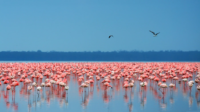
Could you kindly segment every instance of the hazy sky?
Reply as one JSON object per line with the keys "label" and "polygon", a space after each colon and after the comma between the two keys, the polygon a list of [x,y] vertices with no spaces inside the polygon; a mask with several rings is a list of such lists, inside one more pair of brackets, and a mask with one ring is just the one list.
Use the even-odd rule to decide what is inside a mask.
{"label": "hazy sky", "polygon": [[[39,50],[44,51],[116,51],[125,50],[130,51],[135,50],[139,50],[147,51],[152,50],[156,51],[163,50],[178,50],[189,51],[200,50],[200,0],[0,0],[0,51],[35,51]],[[148,31],[150,30],[161,33],[156,37],[155,37]],[[114,37],[109,39],[107,37],[112,34]]]}

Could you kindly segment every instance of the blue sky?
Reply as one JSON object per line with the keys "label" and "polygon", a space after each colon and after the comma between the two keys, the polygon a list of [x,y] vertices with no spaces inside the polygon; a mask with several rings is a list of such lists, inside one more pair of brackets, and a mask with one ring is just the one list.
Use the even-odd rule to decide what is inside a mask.
{"label": "blue sky", "polygon": [[[134,50],[143,51],[175,50],[192,51],[196,50],[200,51],[200,0],[0,0],[0,51],[35,51],[39,50],[44,51],[116,51],[125,50],[130,51]],[[150,30],[161,33],[156,37],[155,37],[148,31]],[[107,37],[112,34],[114,37],[109,39]]]}

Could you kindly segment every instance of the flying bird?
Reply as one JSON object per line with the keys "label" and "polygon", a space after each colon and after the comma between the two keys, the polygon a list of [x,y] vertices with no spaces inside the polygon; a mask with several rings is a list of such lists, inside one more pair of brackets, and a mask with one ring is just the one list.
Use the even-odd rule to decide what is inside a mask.
{"label": "flying bird", "polygon": [[109,38],[113,37],[113,35],[111,35],[107,38]]}
{"label": "flying bird", "polygon": [[154,31],[148,30],[152,33],[153,33],[154,37],[155,37],[161,32],[158,33],[152,32]]}

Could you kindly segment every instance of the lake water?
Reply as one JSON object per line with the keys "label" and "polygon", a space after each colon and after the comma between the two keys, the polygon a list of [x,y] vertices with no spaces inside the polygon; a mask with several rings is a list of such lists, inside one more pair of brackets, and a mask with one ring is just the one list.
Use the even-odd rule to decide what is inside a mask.
{"label": "lake water", "polygon": [[[69,86],[69,90],[66,90],[62,87],[55,85],[50,86],[52,87],[42,87],[42,91],[37,91],[35,86],[32,90],[27,90],[27,84],[20,82],[20,85],[14,88],[16,89],[6,90],[6,85],[2,83],[0,87],[0,112],[11,112],[15,111],[24,112],[200,112],[200,92],[196,88],[199,83],[195,83],[191,88],[184,82],[179,83],[178,81],[174,82],[176,87],[170,89],[169,87],[165,89],[158,87],[157,82],[150,80],[146,80],[148,84],[146,87],[141,87],[140,82],[135,77],[134,87],[123,88],[124,76],[119,80],[116,79],[111,81],[112,88],[106,87],[102,84],[103,78],[101,78],[98,82],[94,74],[94,83],[92,83],[86,88],[80,87],[80,83],[78,81],[78,74],[71,71],[70,74],[65,77],[67,80],[67,85]],[[40,84],[45,81],[46,76],[42,79],[33,79],[32,81]],[[198,72],[193,72],[193,81]],[[166,82],[168,86],[171,81],[169,78]],[[20,77],[16,75],[15,79],[19,81]],[[82,75],[87,79],[86,74]],[[29,75],[28,78],[31,79]]]}

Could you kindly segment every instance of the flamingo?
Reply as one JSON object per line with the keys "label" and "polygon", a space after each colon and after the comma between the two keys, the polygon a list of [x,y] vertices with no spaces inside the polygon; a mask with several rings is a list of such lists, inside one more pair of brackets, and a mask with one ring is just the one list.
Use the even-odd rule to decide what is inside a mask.
{"label": "flamingo", "polygon": [[197,88],[197,90],[200,90],[200,85],[198,85]]}
{"label": "flamingo", "polygon": [[69,86],[65,86],[65,90],[68,90],[69,88]]}
{"label": "flamingo", "polygon": [[154,31],[148,30],[152,33],[153,33],[154,37],[155,37],[161,32],[158,33],[152,32]]}
{"label": "flamingo", "polygon": [[141,81],[140,86],[143,87],[147,86],[147,82],[142,82]]}
{"label": "flamingo", "polygon": [[171,88],[173,88],[175,85],[176,84],[170,83],[169,86]]}
{"label": "flamingo", "polygon": [[109,35],[109,37],[108,38],[114,37],[112,36],[114,35]]}

